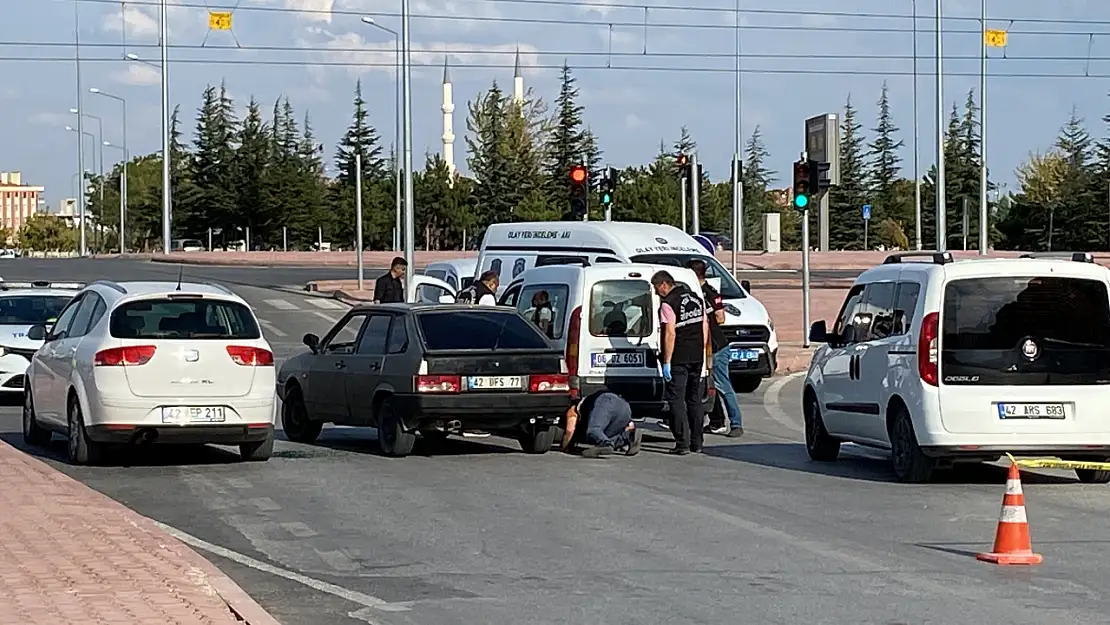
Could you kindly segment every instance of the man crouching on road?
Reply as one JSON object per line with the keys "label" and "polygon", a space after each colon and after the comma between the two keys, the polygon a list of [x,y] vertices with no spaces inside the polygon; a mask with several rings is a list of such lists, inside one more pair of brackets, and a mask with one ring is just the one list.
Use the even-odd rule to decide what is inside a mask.
{"label": "man crouching on road", "polygon": [[565,431],[562,443],[562,450],[569,452],[574,442],[584,438],[589,445],[582,453],[583,457],[596,458],[616,452],[622,452],[626,455],[633,456],[639,453],[642,440],[642,432],[633,424],[630,404],[618,395],[608,390],[601,390],[590,395],[568,409],[564,426]]}

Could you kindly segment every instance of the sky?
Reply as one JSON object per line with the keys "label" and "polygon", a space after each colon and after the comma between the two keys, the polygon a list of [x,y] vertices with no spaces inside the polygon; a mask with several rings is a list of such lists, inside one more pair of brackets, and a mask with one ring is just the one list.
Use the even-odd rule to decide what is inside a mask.
{"label": "sky", "polygon": [[[519,48],[527,87],[550,104],[558,93],[558,67],[567,61],[577,78],[586,121],[599,138],[607,165],[619,167],[650,162],[663,140],[670,147],[685,125],[698,144],[698,158],[712,179],[727,178],[736,135],[736,0],[411,0],[413,163],[441,150],[442,62],[448,57],[455,92],[456,165],[465,173],[465,106],[494,81],[511,90],[514,54]],[[350,120],[354,82],[361,77],[372,120],[387,147],[395,141],[395,35],[360,21],[366,15],[384,27],[400,33],[400,0],[168,0],[170,101],[180,107],[188,140],[204,86],[225,82],[241,113],[251,95],[268,111],[277,97],[288,96],[299,116],[308,113],[329,157]],[[160,69],[123,58],[128,52],[155,63],[159,60],[158,0],[4,0],[5,18],[0,23],[0,171],[22,171],[26,183],[44,185],[49,206],[73,195],[77,164],[76,118],[75,30],[80,38],[83,109],[90,115],[84,129],[117,146],[123,142],[121,103],[87,91],[93,87],[127,100],[127,145],[132,155],[160,150]],[[741,126],[745,139],[758,127],[771,154],[769,163],[782,187],[803,145],[804,118],[842,111],[849,96],[870,139],[881,86],[886,82],[900,136],[905,176],[913,175],[914,38],[911,0],[740,0]],[[1015,190],[1014,170],[1031,152],[1047,150],[1074,107],[1097,138],[1109,134],[1100,118],[1110,112],[1110,3],[1090,0],[987,0],[987,28],[1009,31],[1007,48],[988,51],[987,146],[992,178]],[[979,84],[980,0],[943,0],[944,115]],[[935,0],[917,0],[917,52],[918,156],[922,173],[934,162],[936,150]],[[208,31],[208,10],[233,11],[231,31]],[[121,158],[121,151],[108,147],[103,154],[105,170]]]}

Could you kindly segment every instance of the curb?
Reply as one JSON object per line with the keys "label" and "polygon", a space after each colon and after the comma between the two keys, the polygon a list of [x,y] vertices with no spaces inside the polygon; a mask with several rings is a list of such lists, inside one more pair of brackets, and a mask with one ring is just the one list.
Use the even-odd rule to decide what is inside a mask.
{"label": "curb", "polygon": [[120,509],[130,522],[143,531],[158,537],[162,548],[182,556],[193,566],[203,571],[204,581],[232,614],[246,625],[282,625],[227,575],[212,563],[194,550],[163,530],[151,519],[56,469],[45,462],[5,442],[1,442],[16,459],[55,482],[69,482],[90,493],[103,505]]}

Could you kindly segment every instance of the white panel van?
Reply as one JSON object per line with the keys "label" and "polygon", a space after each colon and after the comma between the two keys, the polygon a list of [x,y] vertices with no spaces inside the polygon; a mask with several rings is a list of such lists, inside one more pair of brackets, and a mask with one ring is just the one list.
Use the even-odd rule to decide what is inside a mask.
{"label": "white panel van", "polygon": [[502,291],[526,271],[537,267],[574,264],[591,266],[607,263],[632,263],[684,267],[694,258],[706,261],[708,281],[722,294],[726,304],[726,320],[722,327],[730,344],[730,372],[734,387],[741,392],[754,392],[764,378],[773,375],[777,365],[777,338],[772,321],[763,305],[749,293],[719,261],[689,235],[673,226],[638,222],[574,222],[527,222],[492,224],[487,230],[482,241],[475,276],[487,270],[499,272]]}

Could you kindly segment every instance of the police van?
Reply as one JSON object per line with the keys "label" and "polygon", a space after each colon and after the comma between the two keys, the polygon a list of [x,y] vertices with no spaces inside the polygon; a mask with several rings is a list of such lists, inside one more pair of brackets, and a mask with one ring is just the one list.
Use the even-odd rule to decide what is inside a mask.
{"label": "police van", "polygon": [[606,263],[630,263],[684,267],[692,259],[702,259],[707,265],[707,279],[721,294],[726,304],[726,319],[722,327],[730,345],[730,373],[737,392],[754,392],[764,378],[773,375],[777,364],[777,338],[772,321],[763,305],[722,264],[691,236],[672,226],[637,222],[526,222],[493,224],[487,230],[482,240],[475,276],[487,270],[499,272],[502,294],[507,286],[529,269],[557,265],[600,265]]}

